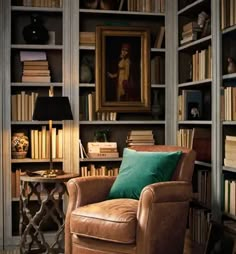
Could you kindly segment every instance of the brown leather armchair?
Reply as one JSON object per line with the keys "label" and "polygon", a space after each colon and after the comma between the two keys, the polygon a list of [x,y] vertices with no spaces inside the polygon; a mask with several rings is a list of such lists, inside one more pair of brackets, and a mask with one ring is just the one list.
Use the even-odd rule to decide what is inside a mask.
{"label": "brown leather armchair", "polygon": [[68,183],[69,199],[68,207],[66,216],[65,233],[65,254],[122,254],[126,253],[139,254],[177,254],[183,253],[183,249],[190,197],[192,192],[192,185],[191,183],[195,158],[195,151],[180,147],[172,146],[155,146],[132,147],[133,149],[143,151],[174,151],[181,150],[183,153],[171,181],[152,184],[147,186],[143,189],[139,200],[129,199],[121,199],[105,200],[116,177],[83,177],[71,179]]}

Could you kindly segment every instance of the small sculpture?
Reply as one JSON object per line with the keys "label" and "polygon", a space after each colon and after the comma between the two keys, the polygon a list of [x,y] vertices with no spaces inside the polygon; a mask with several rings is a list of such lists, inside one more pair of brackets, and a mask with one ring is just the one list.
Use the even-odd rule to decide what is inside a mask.
{"label": "small sculpture", "polygon": [[197,107],[193,107],[191,110],[191,113],[192,119],[199,119],[200,115],[199,111]]}
{"label": "small sculpture", "polygon": [[98,5],[99,1],[97,0],[84,0],[83,3],[85,8],[94,9],[96,9]]}
{"label": "small sculpture", "polygon": [[233,58],[232,57],[228,57],[227,62],[228,60],[228,65],[227,70],[229,74],[231,73],[235,73],[236,71],[236,64]]}
{"label": "small sculpture", "polygon": [[42,17],[37,14],[32,14],[31,17],[31,23],[23,28],[23,36],[26,43],[33,44],[44,44],[48,42],[49,38],[48,31],[43,25],[43,23],[41,18]]}
{"label": "small sculpture", "polygon": [[116,9],[116,1],[112,0],[101,0],[100,3],[100,9],[105,10],[111,10]]}
{"label": "small sculpture", "polygon": [[99,130],[95,131],[94,136],[94,142],[108,142],[110,134],[110,130],[108,129],[104,129],[106,130]]}

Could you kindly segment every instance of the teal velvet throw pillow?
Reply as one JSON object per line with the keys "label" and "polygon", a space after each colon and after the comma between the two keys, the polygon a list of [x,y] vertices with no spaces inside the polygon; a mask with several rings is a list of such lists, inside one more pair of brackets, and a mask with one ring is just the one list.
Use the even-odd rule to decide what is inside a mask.
{"label": "teal velvet throw pillow", "polygon": [[108,196],[108,199],[122,198],[126,198],[139,199],[142,189],[146,186],[150,184],[158,182],[162,182],[171,180],[171,178],[176,168],[178,162],[182,154],[182,151],[170,152],[144,152],[136,151],[125,147],[123,154],[123,159],[120,168],[119,174],[116,179],[112,187]]}

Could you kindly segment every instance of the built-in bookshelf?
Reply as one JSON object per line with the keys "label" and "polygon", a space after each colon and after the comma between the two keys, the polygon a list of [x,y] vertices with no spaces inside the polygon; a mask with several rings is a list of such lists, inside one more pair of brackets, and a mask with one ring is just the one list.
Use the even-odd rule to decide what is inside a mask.
{"label": "built-in bookshelf", "polygon": [[[78,136],[87,152],[87,143],[93,141],[96,130],[97,131],[109,130],[109,141],[113,142],[117,142],[117,149],[119,154],[119,158],[105,158],[101,159],[89,158],[80,158],[79,163],[81,169],[85,167],[90,168],[91,164],[97,167],[104,166],[118,168],[122,159],[123,148],[127,146],[126,140],[128,133],[132,130],[147,130],[152,129],[156,144],[165,144],[166,126],[165,114],[166,108],[166,98],[165,57],[166,53],[165,32],[165,1],[153,1],[154,6],[149,6],[149,1],[145,2],[137,1],[137,5],[130,1],[120,1],[120,5],[113,6],[112,8],[104,9],[100,6],[93,8],[89,8],[83,1],[74,5],[74,9],[78,10],[77,16],[74,11],[74,25],[79,28],[80,37],[76,38],[79,48],[74,50],[74,71],[79,74],[74,78],[78,85],[79,111],[78,109],[79,132]],[[131,112],[106,112],[95,112],[94,104],[96,89],[96,70],[95,61],[96,57],[95,34],[97,25],[102,25],[132,27],[147,27],[150,31],[150,63],[150,77],[151,83],[150,87],[151,105],[151,111],[135,113]],[[88,76],[84,75],[86,70],[88,71]]]}
{"label": "built-in bookshelf", "polygon": [[[44,170],[49,168],[50,157],[49,154],[49,125],[47,121],[38,121],[32,120],[35,102],[38,96],[50,96],[53,90],[53,96],[69,95],[69,61],[67,48],[69,44],[68,32],[69,22],[66,23],[69,11],[68,4],[61,1],[23,1],[16,1],[12,0],[3,2],[5,26],[4,42],[5,50],[3,59],[5,72],[3,92],[4,109],[3,122],[5,131],[3,137],[4,148],[5,154],[3,162],[4,167],[3,178],[6,183],[3,190],[5,203],[4,207],[5,211],[4,225],[4,244],[5,248],[19,244],[20,234],[19,229],[20,217],[19,211],[20,197],[20,174],[37,170]],[[54,141],[51,147],[54,151],[53,159],[54,167],[58,169],[63,169],[68,168],[67,173],[71,168],[67,162],[70,149],[64,149],[70,141],[68,129],[66,127],[66,123],[54,121],[52,126],[54,131]],[[41,23],[48,33],[49,38],[44,41],[35,41],[26,37],[23,32],[33,21],[35,17],[40,18]],[[29,143],[27,154],[22,157],[13,152],[11,141],[18,133],[23,133],[27,138]],[[48,231],[53,230],[49,227]]]}
{"label": "built-in bookshelf", "polygon": [[223,187],[223,196],[222,198],[223,202],[222,206],[223,220],[227,226],[235,232],[236,219],[235,212],[235,202],[236,198],[234,188],[235,190],[236,168],[236,162],[234,156],[231,155],[234,153],[236,135],[235,128],[235,121],[236,117],[235,108],[236,103],[235,92],[235,87],[236,81],[235,76],[236,72],[235,65],[235,61],[236,53],[234,45],[235,41],[236,29],[235,11],[231,4],[235,4],[234,1],[226,1],[220,0],[221,7],[220,11],[221,19],[221,23],[220,23],[222,47],[221,72],[221,80],[222,80],[220,88],[221,114],[221,141],[222,145],[221,156],[221,167]]}
{"label": "built-in bookshelf", "polygon": [[[113,168],[118,168],[121,162],[123,148],[127,145],[126,140],[128,133],[132,130],[152,130],[157,144],[178,144],[177,132],[181,132],[181,145],[191,144],[191,134],[194,129],[204,129],[211,134],[210,147],[211,159],[198,159],[195,163],[193,186],[194,195],[191,204],[191,223],[199,225],[199,217],[205,223],[193,234],[197,237],[194,241],[205,244],[206,223],[212,218],[219,221],[223,219],[235,221],[235,215],[225,211],[224,180],[235,181],[235,167],[224,165],[226,136],[236,136],[235,127],[236,122],[233,115],[232,104],[227,107],[224,98],[231,98],[236,77],[234,72],[228,73],[228,57],[235,58],[235,21],[232,17],[232,13],[225,13],[229,8],[223,4],[232,2],[228,0],[179,0],[178,4],[171,0],[166,0],[165,12],[160,11],[160,6],[151,9],[147,6],[130,6],[127,1],[107,9],[98,6],[92,9],[82,5],[83,1],[64,1],[62,6],[25,6],[23,1],[8,1],[0,0],[0,30],[4,36],[0,40],[0,55],[5,60],[0,62],[0,76],[3,105],[0,115],[2,120],[3,139],[0,143],[2,150],[2,175],[4,199],[4,211],[0,209],[0,230],[4,232],[4,247],[18,245],[19,198],[11,196],[11,173],[19,170],[42,169],[49,165],[47,158],[32,159],[30,151],[26,159],[11,159],[11,135],[23,129],[30,138],[30,130],[42,130],[42,126],[47,126],[48,122],[36,122],[29,119],[21,120],[17,118],[11,119],[11,95],[31,95],[35,93],[46,96],[51,85],[56,95],[68,95],[71,100],[74,121],[70,123],[55,122],[53,127],[63,129],[64,141],[63,158],[54,158],[55,166],[74,173],[86,174],[86,168],[82,172],[81,167],[87,167],[87,175],[93,165],[97,170],[105,166],[101,171]],[[148,113],[103,112],[99,116],[93,112],[90,116],[80,109],[88,104],[81,105],[81,101],[93,101],[96,90],[95,41],[95,26],[100,25],[133,26],[148,26],[151,32],[150,63],[150,78],[151,82],[150,93],[152,110]],[[20,51],[35,51],[45,52],[48,59],[51,82],[22,82],[22,65],[20,58]],[[86,150],[88,142],[93,141],[95,131],[110,130],[110,141],[116,142],[120,158],[79,158],[79,138]],[[42,16],[45,27],[55,35],[55,44],[25,44],[22,34],[23,27],[30,23],[30,15],[36,12]],[[201,101],[202,106],[199,112],[193,111],[197,118],[193,117],[186,102],[190,90],[198,92],[200,100],[193,102],[195,106]],[[89,81],[83,75],[81,67],[85,61],[91,61]],[[196,22],[200,13],[207,20],[205,30],[197,29]],[[155,114],[154,101],[162,103],[155,106],[159,113]],[[152,71],[157,69],[163,77]],[[3,238],[0,232],[0,243]],[[162,40],[161,33],[165,30]]]}
{"label": "built-in bookshelf", "polygon": [[177,132],[177,144],[194,149],[197,153],[197,158],[193,178],[193,196],[190,208],[189,217],[189,229],[191,233],[191,239],[200,245],[205,245],[207,238],[207,234],[211,217],[212,177],[212,155],[211,157],[213,143],[211,138],[212,134],[212,95],[212,63],[214,58],[212,48],[212,33],[211,28],[212,18],[211,1],[180,1],[178,3],[178,59],[178,80],[177,89],[178,93],[177,106],[177,115],[178,119]]}

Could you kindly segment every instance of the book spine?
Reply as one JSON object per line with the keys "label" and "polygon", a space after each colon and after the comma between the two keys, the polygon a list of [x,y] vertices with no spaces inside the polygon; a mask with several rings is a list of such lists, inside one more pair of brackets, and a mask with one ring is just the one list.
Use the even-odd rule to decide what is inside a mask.
{"label": "book spine", "polygon": [[88,152],[89,159],[90,158],[117,158],[119,157],[119,153],[117,152],[101,153],[92,153]]}

